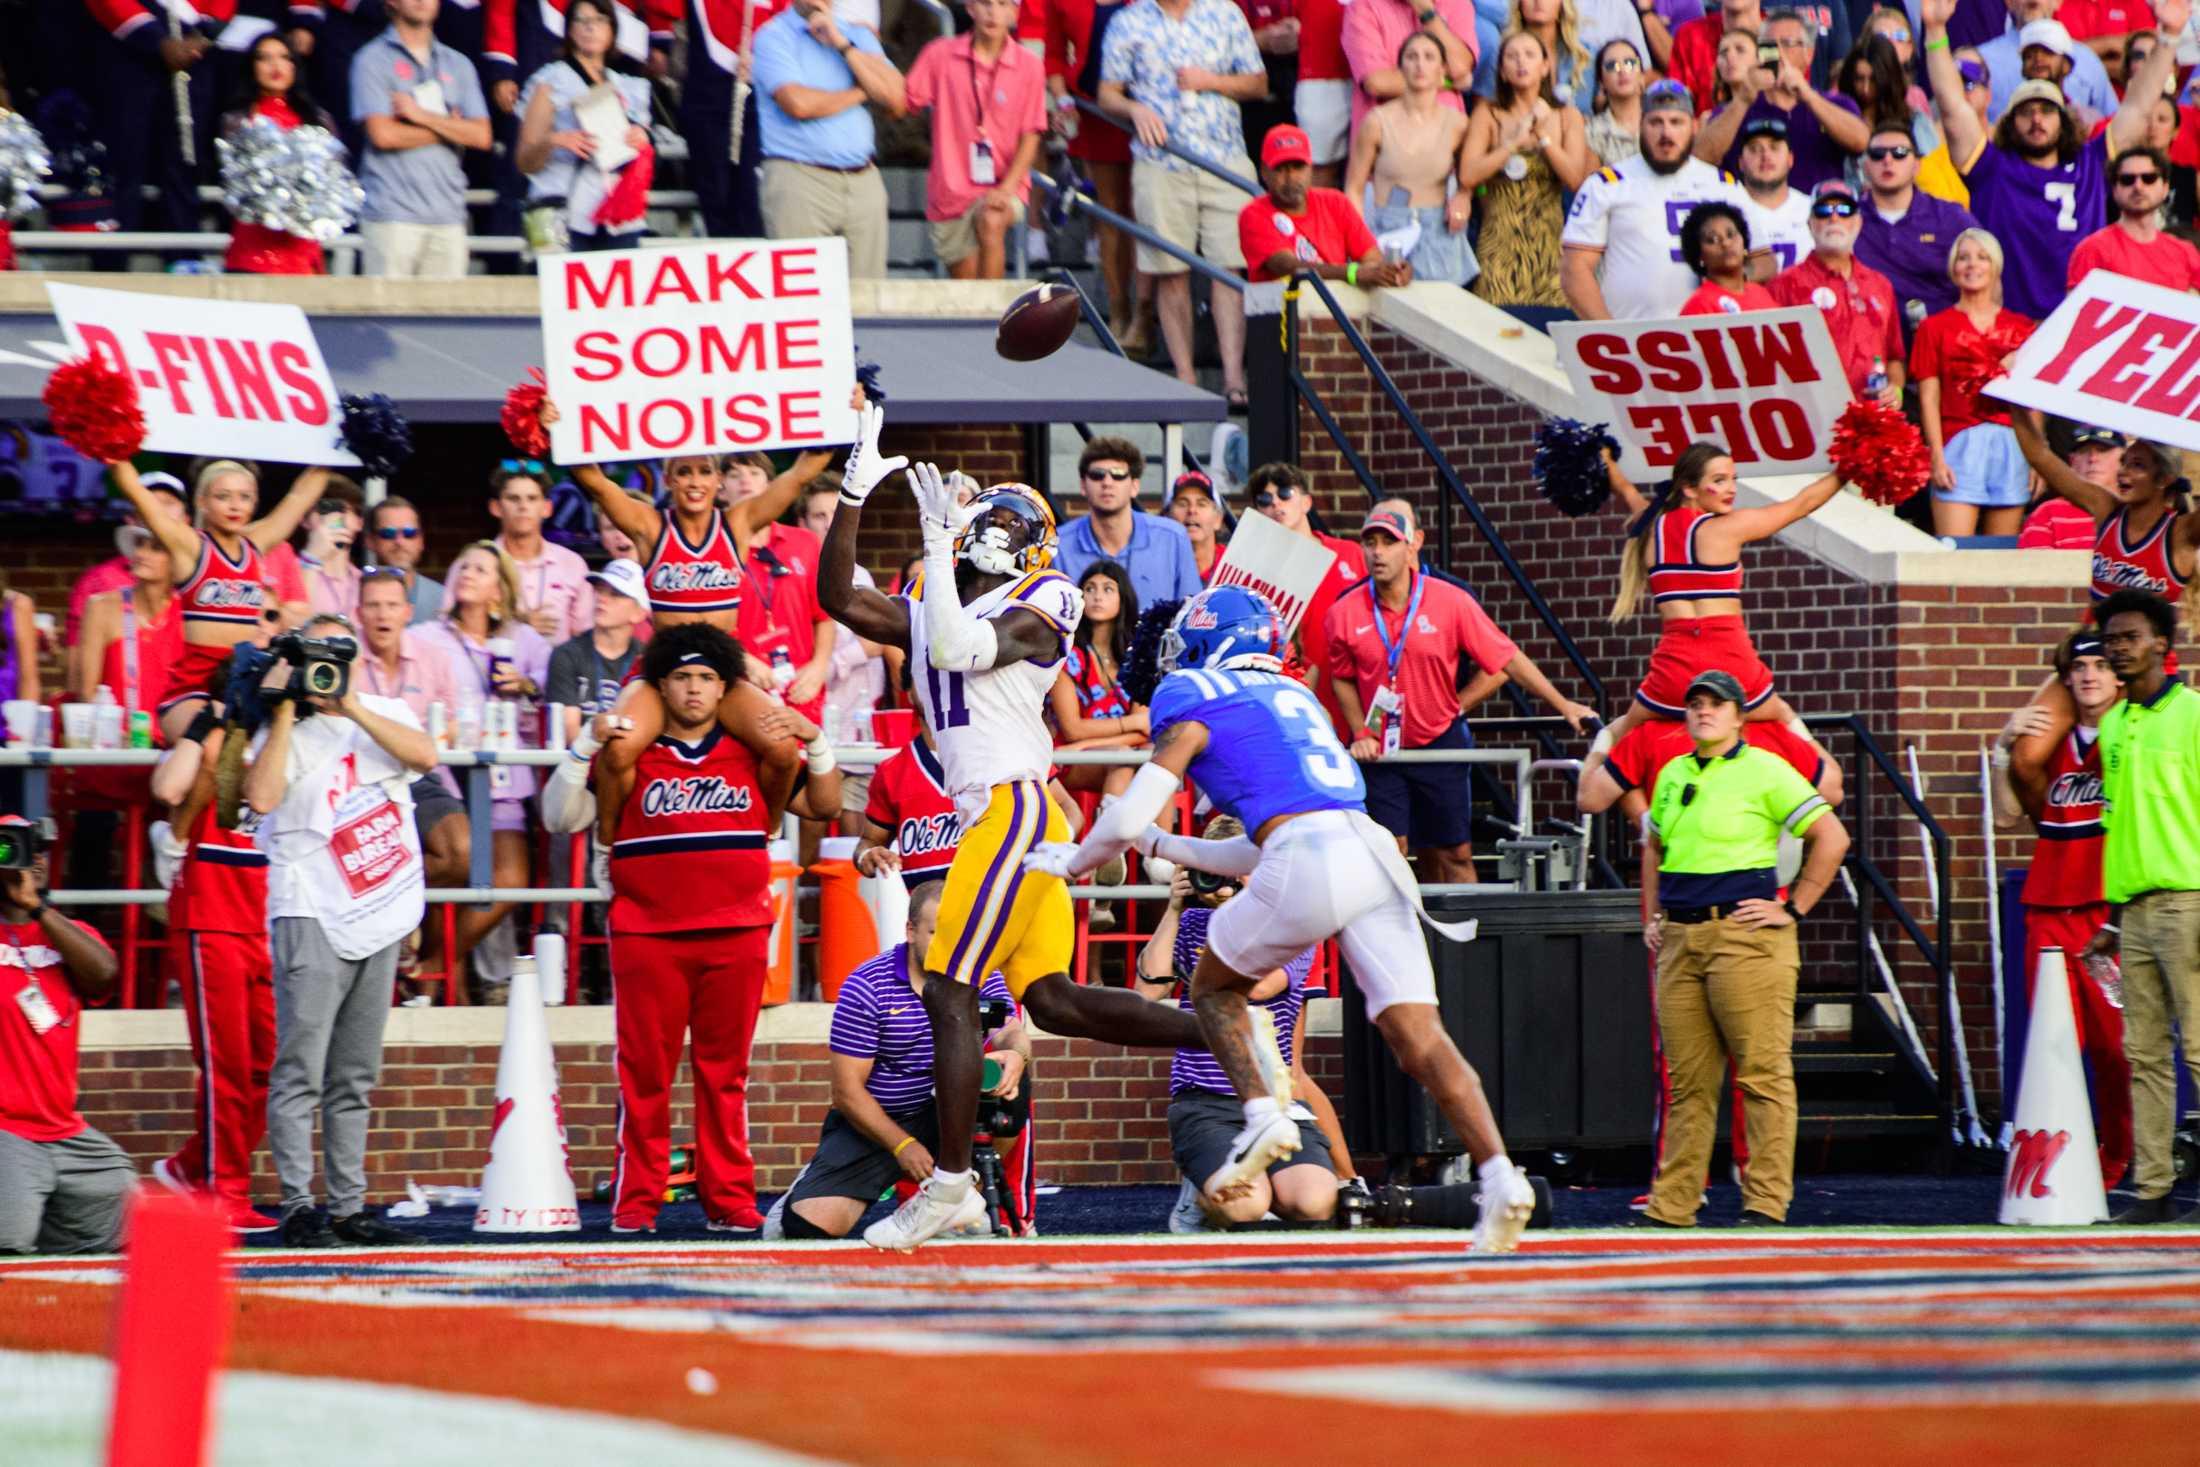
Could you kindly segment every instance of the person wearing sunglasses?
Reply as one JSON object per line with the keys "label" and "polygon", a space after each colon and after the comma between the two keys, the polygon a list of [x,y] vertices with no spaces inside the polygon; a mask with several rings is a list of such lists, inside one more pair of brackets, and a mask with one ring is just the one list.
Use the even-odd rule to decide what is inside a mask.
{"label": "person wearing sunglasses", "polygon": [[1855,250],[1857,260],[1887,277],[1904,309],[1904,335],[1913,337],[1918,324],[1911,315],[1928,316],[1952,308],[1958,295],[1948,273],[1949,252],[1957,236],[1978,225],[1966,208],[1925,192],[1919,183],[1920,151],[1909,129],[1889,126],[1875,131],[1860,162],[1865,191],[1860,216],[1862,223]]}
{"label": "person wearing sunglasses", "polygon": [[1080,582],[1094,561],[1111,560],[1125,568],[1139,603],[1150,606],[1195,595],[1202,584],[1189,537],[1176,520],[1138,510],[1136,503],[1145,462],[1142,452],[1127,440],[1103,436],[1087,442],[1079,457],[1079,487],[1089,513],[1063,522],[1058,532],[1057,565],[1073,583]]}
{"label": "person wearing sunglasses", "polygon": [[1843,179],[1823,180],[1812,193],[1810,229],[1813,242],[1812,256],[1772,279],[1767,289],[1782,306],[1816,305],[1822,310],[1851,387],[1860,395],[1875,393],[1889,406],[1900,407],[1906,369],[1900,312],[1892,286],[1885,276],[1854,259],[1855,245],[1861,229],[1861,204],[1855,190]]}
{"label": "person wearing sunglasses", "polygon": [[417,625],[434,619],[441,611],[444,598],[444,585],[421,574],[419,568],[425,548],[424,531],[417,508],[407,499],[390,494],[371,508],[367,518],[368,551],[376,564],[402,571],[411,611],[410,621]]}
{"label": "person wearing sunglasses", "polygon": [[[1662,1156],[1640,1227],[1694,1227],[1700,1207],[1727,1065],[1731,1059],[1742,1095],[1750,1162],[1743,1174],[1741,1226],[1783,1226],[1792,1198],[1797,1109],[1792,1050],[1799,953],[1796,926],[1826,894],[1850,845],[1848,833],[1821,793],[1784,758],[1743,740],[1743,684],[1729,672],[1713,669],[1698,673],[1686,690],[1685,719],[1693,749],[1668,762],[1656,777],[1645,827],[1643,890],[1646,946],[1657,956],[1657,1021],[1668,1066],[1671,1100]],[[1804,845],[1804,865],[1782,898],[1776,858],[1783,833],[1797,836]]]}
{"label": "person wearing sunglasses", "polygon": [[[2003,292],[2009,309],[2036,320],[2046,320],[2065,297],[2070,254],[2107,214],[2110,160],[2144,143],[2149,114],[2175,65],[2175,47],[2192,10],[2190,0],[2158,0],[2161,43],[2148,55],[2104,133],[2087,140],[2054,83],[2029,79],[2013,89],[2009,108],[1989,138],[1965,102],[1961,76],[1947,44],[1948,24],[1958,0],[1921,0],[1928,68],[1951,147],[1972,193],[1971,208],[1980,225],[2012,245]],[[2003,75],[2002,63],[1994,61],[1994,76]]]}
{"label": "person wearing sunglasses", "polygon": [[2200,248],[2162,228],[2162,213],[2170,195],[2171,167],[2167,153],[2149,146],[2125,153],[2116,160],[2111,176],[2111,198],[2116,211],[2115,221],[2081,241],[2071,254],[2067,280],[2072,289],[2092,270],[2103,269],[2182,292],[2200,289]]}
{"label": "person wearing sunglasses", "polygon": [[[1643,95],[1648,80],[1642,54],[1631,41],[1621,38],[1607,42],[1597,54],[1594,67],[1598,81],[1592,109],[1585,122],[1584,137],[1598,167],[1614,167],[1639,153]],[[1656,12],[1646,10],[1643,18],[1647,30]]]}

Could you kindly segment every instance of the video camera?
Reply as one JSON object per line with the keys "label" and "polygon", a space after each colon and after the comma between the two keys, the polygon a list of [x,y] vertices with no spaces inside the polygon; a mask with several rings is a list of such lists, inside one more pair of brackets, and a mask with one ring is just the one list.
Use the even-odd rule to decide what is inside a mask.
{"label": "video camera", "polygon": [[52,819],[42,819],[32,824],[0,824],[0,871],[29,870],[55,843],[58,833]]}
{"label": "video camera", "polygon": [[270,643],[269,651],[273,658],[290,664],[293,670],[290,680],[279,688],[263,689],[263,697],[275,701],[321,698],[333,701],[344,697],[349,687],[352,663],[357,659],[358,642],[350,636],[305,637],[300,631],[283,632]]}

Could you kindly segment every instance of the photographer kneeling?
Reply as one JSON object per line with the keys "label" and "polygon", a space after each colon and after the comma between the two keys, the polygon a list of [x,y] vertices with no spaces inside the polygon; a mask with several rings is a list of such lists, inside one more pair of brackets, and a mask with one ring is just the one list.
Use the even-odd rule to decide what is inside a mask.
{"label": "photographer kneeling", "polygon": [[[1305,1070],[1300,1052],[1308,977],[1315,954],[1311,947],[1260,980],[1247,996],[1251,1007],[1272,1017],[1283,1060],[1290,1066],[1289,1093],[1304,1098],[1288,1106],[1300,1129],[1301,1150],[1272,1164],[1245,1192],[1210,1212],[1198,1184],[1221,1168],[1244,1121],[1243,1105],[1222,1067],[1204,1050],[1178,1050],[1172,1062],[1168,1118],[1173,1155],[1185,1178],[1168,1223],[1172,1233],[1257,1221],[1269,1213],[1290,1221],[1327,1221],[1336,1213],[1340,1181],[1352,1178],[1349,1155],[1329,1101]],[[1180,991],[1179,1007],[1191,1009],[1190,978],[1205,947],[1212,912],[1239,893],[1236,881],[1180,867],[1172,879],[1169,903],[1139,958],[1139,991],[1160,1002]],[[1207,825],[1206,838],[1217,841],[1244,834],[1242,825],[1231,816],[1218,815]]]}
{"label": "photographer kneeling", "polygon": [[[369,1100],[378,1076],[400,947],[424,914],[422,850],[412,817],[411,782],[436,764],[434,744],[402,701],[358,694],[350,676],[358,645],[348,620],[323,614],[270,644],[268,671],[259,684],[263,707],[246,711],[245,722],[260,727],[242,792],[262,820],[257,841],[270,860],[268,910],[275,975],[276,1053],[270,1078],[268,1141],[282,1190],[282,1242],[291,1247],[410,1243],[416,1239],[363,1212]],[[313,1208],[312,1122],[321,1113],[329,1218]]]}
{"label": "photographer kneeling", "polygon": [[[832,1107],[823,1124],[816,1153],[765,1218],[764,1240],[846,1237],[883,1192],[904,1176],[919,1184],[933,1175],[939,1131],[935,1102],[933,1036],[923,1000],[923,956],[932,940],[945,883],[928,882],[911,893],[907,941],[857,968],[842,985],[829,1033],[832,1070]],[[1029,1099],[1022,1082],[1030,1057],[1030,1040],[1018,1015],[986,1038],[987,1053],[1000,1064],[1000,1078],[984,1092],[1028,1119]],[[995,972],[981,986],[980,998],[1014,1006],[1001,975]],[[982,1196],[974,1187],[969,1194],[977,1209],[966,1225],[972,1231],[990,1230]]]}
{"label": "photographer kneeling", "polygon": [[113,1140],[88,1125],[77,1109],[78,1017],[84,1002],[102,1000],[113,990],[117,959],[96,932],[44,903],[50,827],[35,826],[19,815],[0,816],[0,1253],[79,1253],[112,1251],[120,1246],[125,1201],[136,1185],[135,1168]]}

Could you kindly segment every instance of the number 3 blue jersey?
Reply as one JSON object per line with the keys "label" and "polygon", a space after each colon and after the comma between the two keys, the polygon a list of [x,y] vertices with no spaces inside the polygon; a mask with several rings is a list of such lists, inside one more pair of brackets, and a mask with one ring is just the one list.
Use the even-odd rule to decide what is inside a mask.
{"label": "number 3 blue jersey", "polygon": [[1172,724],[1189,721],[1205,725],[1211,737],[1189,768],[1190,777],[1217,807],[1240,818],[1250,835],[1275,816],[1331,809],[1364,809],[1365,788],[1358,766],[1336,739],[1328,716],[1306,686],[1282,674],[1251,670],[1186,669],[1169,674],[1156,689],[1149,711],[1155,743]]}

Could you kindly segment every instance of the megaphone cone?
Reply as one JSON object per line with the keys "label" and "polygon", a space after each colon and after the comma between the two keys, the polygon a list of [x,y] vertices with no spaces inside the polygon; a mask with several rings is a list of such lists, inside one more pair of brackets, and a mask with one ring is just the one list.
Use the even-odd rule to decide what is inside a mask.
{"label": "megaphone cone", "polygon": [[2106,1220],[2107,1213],[2085,1076],[2078,1046],[2065,953],[2050,947],[2040,954],[1999,1220],[2006,1225],[2086,1225]]}
{"label": "megaphone cone", "polygon": [[497,1074],[496,1105],[488,1162],[473,1230],[500,1233],[576,1232],[580,1227],[554,1059],[543,1009],[541,979],[534,956],[517,958],[509,991],[506,1030]]}

